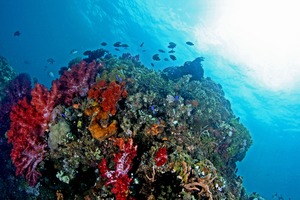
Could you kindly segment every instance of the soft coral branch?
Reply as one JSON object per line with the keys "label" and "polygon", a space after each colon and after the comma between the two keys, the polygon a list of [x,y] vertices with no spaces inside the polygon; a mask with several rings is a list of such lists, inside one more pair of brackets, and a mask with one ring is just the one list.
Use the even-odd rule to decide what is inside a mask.
{"label": "soft coral branch", "polygon": [[105,186],[106,185],[112,185],[112,193],[115,194],[117,200],[124,200],[126,199],[128,195],[131,178],[128,177],[128,173],[132,166],[132,161],[135,156],[136,156],[137,146],[133,146],[133,141],[130,137],[126,143],[123,138],[120,138],[115,140],[115,145],[120,147],[120,151],[116,154],[114,155],[115,169],[113,170],[108,169],[107,164],[107,160],[103,158],[101,164],[98,165],[100,172],[101,177],[106,178]]}

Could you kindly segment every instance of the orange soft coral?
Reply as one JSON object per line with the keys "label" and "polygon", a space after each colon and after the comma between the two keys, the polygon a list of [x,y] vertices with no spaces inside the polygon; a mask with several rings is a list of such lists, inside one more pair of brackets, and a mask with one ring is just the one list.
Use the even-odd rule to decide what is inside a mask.
{"label": "orange soft coral", "polygon": [[90,124],[88,128],[91,133],[93,137],[94,138],[100,141],[101,141],[117,133],[118,125],[117,121],[115,120],[112,121],[107,127],[103,127],[98,123],[95,121],[94,121]]}

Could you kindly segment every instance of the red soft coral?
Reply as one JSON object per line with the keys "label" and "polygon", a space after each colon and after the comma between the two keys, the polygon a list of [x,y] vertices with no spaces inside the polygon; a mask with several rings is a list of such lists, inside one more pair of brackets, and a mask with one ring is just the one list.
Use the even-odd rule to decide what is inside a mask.
{"label": "red soft coral", "polygon": [[167,161],[168,157],[167,153],[167,149],[166,147],[163,147],[159,148],[157,152],[155,154],[155,160],[156,166],[159,166],[157,167],[164,165]]}
{"label": "red soft coral", "polygon": [[107,185],[111,185],[113,186],[111,191],[114,195],[115,193],[116,200],[123,200],[127,199],[131,178],[128,177],[128,173],[132,166],[132,161],[133,159],[136,155],[137,150],[137,146],[133,146],[133,141],[130,137],[126,143],[125,142],[123,138],[120,138],[115,140],[115,145],[120,147],[120,151],[116,154],[114,155],[115,169],[116,170],[112,170],[108,169],[106,159],[103,158],[101,164],[97,165],[100,171],[100,175],[105,178],[107,179],[105,183],[106,187]]}
{"label": "red soft coral", "polygon": [[54,107],[59,96],[56,83],[54,81],[51,93],[47,88],[37,83],[31,93],[32,97],[30,103],[25,97],[14,106],[12,108],[10,115],[11,122],[10,129],[7,134],[8,138],[8,142],[13,144],[11,155],[12,161],[16,167],[16,175],[26,174],[26,178],[29,184],[34,185],[36,184],[40,174],[37,170],[38,165],[42,160],[46,152],[45,150],[46,144],[44,138],[44,133],[48,127],[48,123],[50,119],[50,114]]}
{"label": "red soft coral", "polygon": [[95,99],[97,102],[101,103],[102,110],[105,112],[109,112],[111,115],[115,115],[117,110],[116,105],[119,100],[121,100],[122,97],[125,98],[127,97],[127,92],[125,89],[125,82],[118,83],[114,81],[115,82],[106,83],[106,82],[102,80],[94,84],[88,92],[88,97],[91,98]]}

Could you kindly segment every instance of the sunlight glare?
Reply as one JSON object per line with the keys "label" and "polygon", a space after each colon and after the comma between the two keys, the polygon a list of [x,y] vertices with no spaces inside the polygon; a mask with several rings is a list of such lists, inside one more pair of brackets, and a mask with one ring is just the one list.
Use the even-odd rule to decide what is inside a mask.
{"label": "sunlight glare", "polygon": [[263,0],[230,0],[224,2],[222,6],[218,7],[217,14],[213,18],[210,27],[206,27],[209,33],[195,33],[198,35],[204,35],[213,34],[207,38],[202,38],[204,41],[213,39],[213,41],[208,41],[209,45],[214,45],[213,50],[219,49],[219,54],[225,57],[241,67],[244,67],[245,72],[259,84],[267,89],[280,90],[292,89],[292,87],[296,86],[300,75],[300,22],[299,24],[300,14],[296,1],[287,0],[285,1]]}

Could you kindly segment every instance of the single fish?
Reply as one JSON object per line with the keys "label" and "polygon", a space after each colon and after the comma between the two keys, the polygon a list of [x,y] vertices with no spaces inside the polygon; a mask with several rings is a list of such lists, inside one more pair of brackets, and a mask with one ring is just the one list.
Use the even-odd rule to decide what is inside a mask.
{"label": "single fish", "polygon": [[161,49],[157,50],[162,53],[165,53],[165,51]]}
{"label": "single fish", "polygon": [[146,50],[142,50],[142,52],[146,52]]}
{"label": "single fish", "polygon": [[126,48],[130,46],[127,44],[121,44],[120,46]]}
{"label": "single fish", "polygon": [[73,48],[70,52],[70,54],[77,54],[78,52],[78,50],[74,49]]}
{"label": "single fish", "polygon": [[173,42],[169,42],[168,48],[171,48],[172,49],[176,47],[176,44]]}
{"label": "single fish", "polygon": [[175,51],[173,50],[171,50],[167,53],[175,53]]}
{"label": "single fish", "polygon": [[119,48],[115,48],[116,51],[120,51],[120,49]]}
{"label": "single fish", "polygon": [[192,42],[188,41],[185,43],[190,46],[193,46],[194,44]]}
{"label": "single fish", "polygon": [[20,36],[21,34],[21,32],[19,31],[15,31],[14,34],[15,38],[16,36]]}
{"label": "single fish", "polygon": [[102,42],[101,45],[102,46],[106,46],[108,44],[106,42]]}
{"label": "single fish", "polygon": [[143,47],[144,43],[143,41],[140,45],[140,47]]}
{"label": "single fish", "polygon": [[176,58],[174,55],[170,55],[170,57],[173,61],[177,59]]}
{"label": "single fish", "polygon": [[121,42],[117,42],[112,45],[115,47],[121,47]]}
{"label": "single fish", "polygon": [[160,54],[156,54],[152,56],[152,59],[156,61],[159,61],[160,60],[159,55]]}
{"label": "single fish", "polygon": [[150,63],[153,68],[154,66],[154,64],[152,63]]}
{"label": "single fish", "polygon": [[25,59],[24,64],[28,64],[26,65],[30,64],[30,62],[26,60]]}
{"label": "single fish", "polygon": [[54,73],[50,71],[49,74],[48,72],[49,77],[54,78]]}
{"label": "single fish", "polygon": [[84,55],[88,56],[92,54],[92,51],[90,50],[88,50],[84,52],[83,55]]}
{"label": "single fish", "polygon": [[169,59],[168,58],[164,58],[164,61],[169,61]]}
{"label": "single fish", "polygon": [[56,61],[52,58],[48,58],[47,61],[48,64],[52,64]]}

